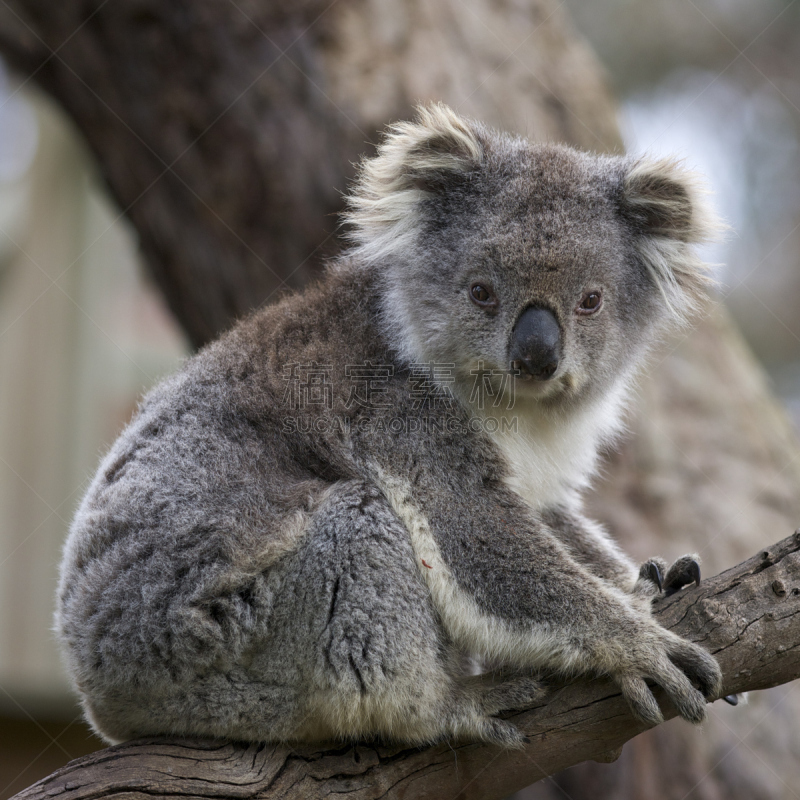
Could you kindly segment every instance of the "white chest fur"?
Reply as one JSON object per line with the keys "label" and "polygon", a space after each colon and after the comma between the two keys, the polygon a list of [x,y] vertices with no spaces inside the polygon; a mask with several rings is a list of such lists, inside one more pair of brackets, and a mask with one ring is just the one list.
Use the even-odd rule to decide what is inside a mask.
{"label": "white chest fur", "polygon": [[507,460],[509,467],[508,485],[534,509],[558,506],[571,505],[588,485],[596,470],[599,446],[616,434],[620,426],[621,392],[567,416],[559,416],[541,413],[534,402],[520,403],[507,415],[507,425],[499,425],[496,431],[489,434]]}

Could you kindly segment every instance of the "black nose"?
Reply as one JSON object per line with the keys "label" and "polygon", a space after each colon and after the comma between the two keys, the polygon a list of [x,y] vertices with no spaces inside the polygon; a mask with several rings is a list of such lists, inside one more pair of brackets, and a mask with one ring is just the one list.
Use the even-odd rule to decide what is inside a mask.
{"label": "black nose", "polygon": [[512,368],[520,370],[523,377],[529,376],[542,381],[550,379],[555,373],[559,365],[561,332],[556,318],[551,311],[543,307],[531,306],[523,311],[516,323],[511,335],[510,357]]}

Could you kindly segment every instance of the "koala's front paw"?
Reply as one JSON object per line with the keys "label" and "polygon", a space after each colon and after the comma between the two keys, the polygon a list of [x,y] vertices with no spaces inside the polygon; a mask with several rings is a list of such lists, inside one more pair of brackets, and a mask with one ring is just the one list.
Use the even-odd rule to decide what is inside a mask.
{"label": "koala's front paw", "polygon": [[661,724],[663,715],[646,681],[650,679],[662,687],[682,717],[693,723],[701,723],[705,718],[706,698],[718,697],[722,683],[722,673],[714,657],[698,646],[652,623],[641,631],[637,642],[628,650],[629,662],[625,670],[615,672],[614,677],[635,716],[649,725]]}
{"label": "koala's front paw", "polygon": [[653,598],[663,593],[668,596],[678,591],[682,588],[692,583],[699,585],[701,577],[699,556],[695,554],[688,554],[679,558],[668,568],[663,558],[653,557],[642,564],[633,592],[637,596],[645,598]]}
{"label": "koala's front paw", "polygon": [[689,584],[693,583],[699,587],[701,578],[699,555],[695,554],[689,554],[681,557],[672,564],[667,572],[664,582],[664,591],[667,596],[673,594]]}
{"label": "koala's front paw", "polygon": [[644,562],[640,568],[638,578],[634,587],[633,593],[638,596],[648,598],[655,597],[663,592],[663,588],[664,576],[667,571],[667,565],[665,559],[658,557],[654,557]]}

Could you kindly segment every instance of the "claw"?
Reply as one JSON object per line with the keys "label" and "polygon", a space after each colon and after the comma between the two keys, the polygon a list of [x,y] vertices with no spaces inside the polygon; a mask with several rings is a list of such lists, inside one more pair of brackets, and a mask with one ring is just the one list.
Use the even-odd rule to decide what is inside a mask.
{"label": "claw", "polygon": [[739,698],[738,694],[731,694],[733,695],[728,695],[721,697],[725,702],[733,706],[737,706],[739,703]]}
{"label": "claw", "polygon": [[661,572],[657,564],[653,562],[649,562],[647,566],[647,574],[650,580],[658,586],[659,592],[663,591],[663,580]]}
{"label": "claw", "polygon": [[[701,577],[700,566],[698,562],[692,559],[679,567],[679,571],[675,574],[668,576],[665,592],[666,596],[670,596],[689,584],[694,583],[696,586],[700,586]],[[670,570],[671,573],[673,568],[680,563],[681,559]]]}

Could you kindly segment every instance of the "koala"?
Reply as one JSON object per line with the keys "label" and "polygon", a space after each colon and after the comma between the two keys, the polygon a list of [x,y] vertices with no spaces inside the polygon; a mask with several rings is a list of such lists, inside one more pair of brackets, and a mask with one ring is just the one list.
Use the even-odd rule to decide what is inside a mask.
{"label": "koala", "polygon": [[533,704],[545,695],[551,676],[606,676],[615,682],[637,719],[657,725],[663,716],[647,682],[660,685],[683,718],[698,724],[722,687],[717,661],[700,647],[662,628],[649,614],[652,598],[701,579],[697,559],[690,554],[669,567],[658,557],[637,567],[582,510],[582,497],[596,469],[599,449],[615,439],[629,388],[648,350],[664,330],[690,314],[704,296],[707,270],[692,246],[710,235],[715,223],[692,176],[674,162],[592,154],[506,135],[434,103],[389,129],[374,158],[364,161],[345,211],[352,245],[314,286],[247,317],[144,398],[136,415],[103,460],[71,527],[61,568],[56,625],[70,672],[92,727],[110,742],[164,733],[274,742],[374,739],[415,744],[454,739],[517,747],[526,739],[499,711]]}

